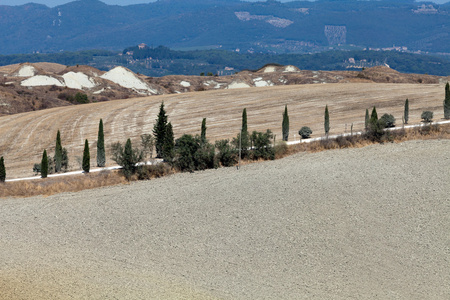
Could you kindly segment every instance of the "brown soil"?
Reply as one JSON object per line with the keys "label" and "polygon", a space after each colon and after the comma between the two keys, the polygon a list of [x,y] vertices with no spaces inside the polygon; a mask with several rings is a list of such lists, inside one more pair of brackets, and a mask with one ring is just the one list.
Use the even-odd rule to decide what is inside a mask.
{"label": "brown soil", "polygon": [[312,154],[302,153],[275,161],[246,165],[238,171],[234,168],[179,174],[151,181],[45,197],[0,199],[0,299],[310,299],[450,299],[448,259],[449,255],[450,209],[448,200],[449,140],[434,140],[370,146],[364,148],[329,151]]}

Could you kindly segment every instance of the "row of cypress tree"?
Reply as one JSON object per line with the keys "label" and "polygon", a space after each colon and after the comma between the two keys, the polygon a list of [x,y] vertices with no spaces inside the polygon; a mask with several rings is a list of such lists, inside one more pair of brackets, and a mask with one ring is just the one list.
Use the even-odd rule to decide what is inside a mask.
{"label": "row of cypress tree", "polygon": [[[168,122],[168,118],[164,108],[164,102],[162,102],[156,122],[153,129],[153,133],[156,141],[155,146],[158,158],[162,158],[166,161],[171,161],[174,156],[174,150],[175,146],[172,123]],[[57,131],[54,161],[54,172],[60,172],[68,167],[68,159],[67,150],[62,147],[60,130]],[[239,140],[239,149],[245,155],[249,145],[249,135],[247,127],[247,113],[245,107],[242,116],[242,127],[237,139],[233,140],[235,144]],[[104,167],[106,163],[103,122],[100,118],[98,133],[97,146],[97,167]],[[365,116],[365,129],[370,131],[376,135],[381,134],[382,129],[374,106],[370,118],[367,108]],[[83,154],[82,167],[87,174],[90,170],[90,153],[88,140],[86,139]],[[445,98],[443,104],[445,119],[450,119],[450,87],[448,81],[445,87]],[[287,142],[289,134],[289,118],[286,104],[282,122],[282,140]],[[49,171],[49,160],[46,149],[44,150],[40,166],[41,177],[46,178]],[[325,134],[328,135],[330,129],[328,105],[325,106],[324,124]],[[6,172],[3,155],[0,159],[0,182],[6,181]],[[408,124],[409,116],[409,100],[405,99],[403,120],[404,124]],[[200,140],[206,144],[206,117],[202,120]],[[128,139],[125,148],[125,153],[132,150],[130,138]]]}
{"label": "row of cypress tree", "polygon": [[[59,129],[57,132],[55,149],[54,164],[54,170],[56,173],[67,170],[68,166],[68,156],[66,148],[62,148],[61,135]],[[103,122],[100,118],[98,133],[97,148],[97,167],[104,167],[106,163],[105,149],[104,142],[104,137]],[[40,171],[42,178],[46,178],[51,170],[49,170],[49,158],[46,149],[44,149],[42,157],[40,167],[36,170]],[[82,164],[82,168],[84,172],[88,173],[90,170],[90,153],[88,140],[86,139],[83,153]]]}

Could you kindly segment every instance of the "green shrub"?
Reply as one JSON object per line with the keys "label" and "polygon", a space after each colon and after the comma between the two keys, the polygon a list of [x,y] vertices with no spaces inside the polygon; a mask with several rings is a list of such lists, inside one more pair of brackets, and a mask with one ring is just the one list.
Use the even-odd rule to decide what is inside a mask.
{"label": "green shrub", "polygon": [[379,142],[380,142],[382,137],[384,134],[384,130],[385,126],[384,122],[379,120],[377,116],[376,108],[374,106],[373,108],[369,122],[368,127],[368,129],[364,137],[372,141]]}
{"label": "green shrub", "polygon": [[421,119],[422,118],[424,122],[432,122],[433,116],[433,112],[429,111],[423,111],[421,115]]}
{"label": "green shrub", "polygon": [[139,163],[142,162],[143,154],[141,150],[132,147],[131,139],[128,139],[124,147],[118,142],[114,143],[111,147],[112,153],[112,160],[122,167],[122,173],[129,181],[133,175],[137,172]]}
{"label": "green shrub", "polygon": [[395,119],[393,115],[385,113],[380,119],[379,121],[382,122],[382,126],[385,128],[395,127]]}
{"label": "green shrub", "polygon": [[298,132],[302,139],[305,139],[310,138],[311,133],[312,135],[312,130],[308,127],[307,126],[303,126],[299,131],[300,132]]}
{"label": "green shrub", "polygon": [[35,175],[39,175],[37,174],[41,173],[41,164],[39,163],[35,163],[33,166],[33,173],[35,173]]}
{"label": "green shrub", "polygon": [[224,140],[220,140],[215,142],[215,146],[218,150],[217,158],[221,165],[225,167],[228,167],[233,166],[237,163],[238,159],[238,151],[231,146],[229,140],[225,139]]}
{"label": "green shrub", "polygon": [[199,145],[195,139],[192,135],[185,134],[176,140],[175,145],[175,156],[174,165],[181,171],[186,171],[193,172],[195,169],[195,162],[194,157],[199,147]]}
{"label": "green shrub", "polygon": [[272,131],[268,130],[264,133],[255,131],[254,130],[251,136],[251,140],[253,145],[253,149],[251,153],[251,158],[254,160],[262,159],[267,160],[271,160],[275,159],[275,152],[272,143],[273,136]]}
{"label": "green shrub", "polygon": [[89,103],[89,100],[87,95],[83,93],[79,92],[77,93],[76,94],[74,100],[78,103],[82,104]]}
{"label": "green shrub", "polygon": [[185,134],[175,141],[175,157],[173,163],[173,165],[181,171],[187,171],[192,172],[196,170],[203,170],[211,168],[218,168],[218,162],[215,156],[215,149],[213,145],[207,142],[203,142],[201,136],[197,136],[193,137],[192,135]]}
{"label": "green shrub", "polygon": [[202,143],[201,138],[196,140],[201,143],[198,148],[194,155],[195,165],[195,169],[198,170],[202,170],[216,168],[218,167],[218,163],[215,156],[215,148],[212,144],[208,143]]}

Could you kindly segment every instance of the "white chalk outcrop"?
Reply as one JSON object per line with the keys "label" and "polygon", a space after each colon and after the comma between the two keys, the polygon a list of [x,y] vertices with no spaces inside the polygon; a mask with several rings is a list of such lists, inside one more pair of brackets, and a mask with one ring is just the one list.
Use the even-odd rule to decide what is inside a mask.
{"label": "white chalk outcrop", "polygon": [[126,88],[133,89],[136,91],[145,91],[153,94],[157,94],[157,91],[151,88],[143,81],[139,78],[132,72],[125,68],[119,66],[102,75],[101,78],[109,80],[121,86]]}
{"label": "white chalk outcrop", "polygon": [[272,86],[274,85],[270,80],[266,81],[262,79],[264,78],[261,77],[260,77],[253,79],[253,80],[256,87],[261,87]]}
{"label": "white chalk outcrop", "polygon": [[31,77],[35,75],[37,71],[34,66],[28,65],[23,65],[14,75],[14,76],[19,77]]}
{"label": "white chalk outcrop", "polygon": [[186,88],[191,86],[190,82],[185,81],[181,81],[180,84],[181,86],[186,87]]}
{"label": "white chalk outcrop", "polygon": [[20,85],[29,87],[38,86],[44,86],[53,85],[62,87],[66,85],[61,82],[61,81],[53,77],[49,76],[39,75],[37,75],[22,81]]}
{"label": "white chalk outcrop", "polygon": [[244,88],[248,88],[251,86],[244,82],[240,82],[234,81],[228,85],[227,89],[235,89]]}
{"label": "white chalk outcrop", "polygon": [[75,89],[81,89],[86,88],[90,89],[96,87],[94,80],[85,74],[81,72],[69,72],[61,76],[64,78],[65,84],[67,87]]}
{"label": "white chalk outcrop", "polygon": [[289,65],[285,66],[285,68],[283,72],[299,72],[300,70],[296,67],[292,65]]}
{"label": "white chalk outcrop", "polygon": [[267,66],[266,68],[265,66],[264,73],[271,73],[276,72],[276,67],[274,66]]}

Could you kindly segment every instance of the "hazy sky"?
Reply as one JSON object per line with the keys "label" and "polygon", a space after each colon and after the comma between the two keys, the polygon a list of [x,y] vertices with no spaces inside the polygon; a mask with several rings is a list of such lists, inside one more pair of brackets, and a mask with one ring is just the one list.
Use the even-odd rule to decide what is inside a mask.
{"label": "hazy sky", "polygon": [[[27,3],[33,2],[35,3],[44,4],[50,7],[52,7],[70,2],[73,2],[73,0],[0,0],[0,5],[21,5]],[[108,4],[122,5],[126,5],[144,3],[154,2],[157,0],[99,0]],[[446,3],[450,0],[431,0],[432,2],[439,3]],[[294,0],[278,0],[281,2],[288,2]],[[259,0],[244,0],[246,1],[250,1],[254,2]]]}

